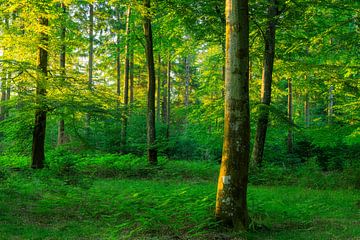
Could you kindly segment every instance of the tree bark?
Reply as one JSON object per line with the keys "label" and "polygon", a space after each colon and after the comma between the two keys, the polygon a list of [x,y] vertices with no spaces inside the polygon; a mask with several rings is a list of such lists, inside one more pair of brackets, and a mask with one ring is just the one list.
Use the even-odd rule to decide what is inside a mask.
{"label": "tree bark", "polygon": [[250,122],[249,99],[249,23],[248,0],[226,0],[226,66],[225,89],[225,101],[224,138],[222,159],[218,184],[216,204],[216,217],[225,224],[237,229],[248,229],[249,219],[247,207],[247,198],[248,173],[250,142]]}
{"label": "tree bark", "polygon": [[[120,27],[118,27],[116,35],[116,74],[117,72],[116,79],[117,87],[118,105],[120,101],[121,87],[121,69],[120,50],[120,35],[119,30],[120,32]],[[120,23],[120,14],[118,9],[117,9],[116,13],[117,17],[117,21],[119,25]]]}
{"label": "tree bark", "polygon": [[184,103],[184,104],[186,108],[189,104],[189,100],[190,86],[190,59],[189,57],[185,57],[184,61],[185,69],[185,86]]}
{"label": "tree bark", "polygon": [[[93,88],[93,66],[94,46],[94,6],[93,4],[89,4],[89,50],[88,69],[88,87],[91,92]],[[90,120],[91,118],[90,113],[86,113],[86,124],[85,129],[87,137],[88,136],[90,135]]]}
{"label": "tree bark", "polygon": [[[33,133],[32,152],[32,163],[31,167],[35,169],[40,169],[44,167],[45,154],[44,153],[45,142],[46,126],[46,110],[44,104],[44,98],[46,94],[46,84],[48,61],[48,53],[47,49],[48,41],[48,34],[42,31],[40,39],[40,44],[38,48],[38,63],[37,63],[39,71],[37,82],[36,91],[36,96],[37,108],[35,114],[35,120]],[[40,25],[47,27],[48,25],[48,19],[40,16],[39,21]]]}
{"label": "tree bark", "polygon": [[130,39],[129,41],[130,35],[130,24],[131,10],[131,6],[128,6],[127,14],[126,27],[126,38],[125,53],[125,57],[124,88],[124,93],[123,97],[124,109],[122,116],[122,124],[121,141],[123,148],[126,144],[127,131],[128,117],[128,113],[129,93],[129,87],[130,67],[130,56],[129,45]]}
{"label": "tree bark", "polygon": [[147,62],[148,78],[148,97],[147,101],[148,105],[147,110],[147,143],[148,159],[149,163],[154,165],[157,164],[157,153],[156,140],[155,117],[155,101],[156,81],[154,64],[153,47],[152,32],[151,21],[150,4],[150,0],[144,0],[143,3],[145,8],[144,25],[143,24],[145,39],[145,49]]}
{"label": "tree bark", "polygon": [[170,55],[168,56],[167,71],[167,104],[166,121],[166,126],[167,124],[166,133],[166,137],[167,141],[169,141],[170,135],[170,129],[171,111],[171,64]]}
{"label": "tree bark", "polygon": [[[162,107],[161,116],[162,121],[165,125],[167,122],[167,89],[167,71],[164,76],[165,76],[161,84],[162,92],[161,109]],[[164,68],[165,70],[165,65]]]}
{"label": "tree bark", "polygon": [[288,153],[292,153],[293,151],[293,129],[292,131],[293,125],[293,98],[292,93],[293,95],[292,86],[292,80],[293,79],[289,78],[288,83],[288,126],[289,124],[288,131],[288,136],[287,141]]}
{"label": "tree bark", "polygon": [[[65,45],[66,30],[64,20],[62,21],[61,32],[61,37],[60,35],[61,41],[60,60],[60,69],[61,77],[63,81],[65,80],[66,72],[66,43]],[[58,132],[57,145],[59,146],[65,143],[66,142],[65,135],[65,124],[64,119],[61,119],[58,124]],[[65,13],[66,15],[66,7],[64,3],[61,3],[61,7],[64,15]]]}
{"label": "tree bark", "polygon": [[157,117],[158,121],[160,120],[161,108],[161,56],[159,52],[158,57],[158,65],[157,88]]}
{"label": "tree bark", "polygon": [[134,102],[134,54],[133,50],[131,50],[130,57],[130,104],[133,104]]}
{"label": "tree bark", "polygon": [[252,156],[254,164],[260,167],[262,165],[264,149],[265,145],[266,134],[268,125],[269,111],[269,107],[271,103],[271,92],[272,78],[273,68],[275,53],[275,44],[276,22],[276,17],[278,14],[278,0],[268,0],[268,18],[267,29],[264,38],[265,46],[263,68],[262,78],[261,97],[261,102],[259,110],[259,117],[257,121],[257,125],[255,138]]}
{"label": "tree bark", "polygon": [[305,127],[310,127],[310,99],[308,90],[307,89],[305,94],[304,111],[304,115]]}
{"label": "tree bark", "polygon": [[333,122],[333,117],[334,109],[333,111],[334,101],[334,96],[333,92],[334,90],[334,86],[331,85],[329,89],[329,96],[328,113],[328,124],[330,124],[330,126]]}

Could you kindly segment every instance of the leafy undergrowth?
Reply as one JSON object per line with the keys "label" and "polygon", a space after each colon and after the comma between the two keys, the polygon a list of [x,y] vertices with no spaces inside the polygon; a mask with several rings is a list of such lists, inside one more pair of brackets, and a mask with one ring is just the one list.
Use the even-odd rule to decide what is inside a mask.
{"label": "leafy undergrowth", "polygon": [[139,158],[130,155],[123,157],[113,155],[95,156],[72,156],[55,154],[47,158],[53,160],[47,169],[36,171],[25,168],[24,159],[15,160],[0,171],[0,239],[353,239],[360,236],[359,205],[360,194],[354,190],[319,190],[300,187],[250,186],[248,201],[252,222],[250,231],[246,234],[233,232],[220,226],[213,218],[218,165],[202,162],[170,161],[161,158],[159,165],[155,167],[148,166],[144,158]]}

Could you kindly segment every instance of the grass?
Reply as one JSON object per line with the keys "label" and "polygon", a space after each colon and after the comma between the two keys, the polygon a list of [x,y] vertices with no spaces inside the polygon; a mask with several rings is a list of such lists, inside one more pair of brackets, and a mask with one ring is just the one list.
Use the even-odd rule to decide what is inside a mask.
{"label": "grass", "polygon": [[145,159],[128,156],[103,155],[99,156],[81,156],[53,155],[53,165],[48,169],[36,171],[25,168],[24,158],[0,170],[0,239],[213,239],[359,239],[360,235],[359,206],[360,194],[354,190],[322,190],[293,186],[249,186],[249,211],[252,218],[252,227],[248,233],[236,233],[222,227],[214,221],[213,214],[215,202],[217,170],[218,166],[212,163],[161,160],[158,167],[150,167],[145,164]]}

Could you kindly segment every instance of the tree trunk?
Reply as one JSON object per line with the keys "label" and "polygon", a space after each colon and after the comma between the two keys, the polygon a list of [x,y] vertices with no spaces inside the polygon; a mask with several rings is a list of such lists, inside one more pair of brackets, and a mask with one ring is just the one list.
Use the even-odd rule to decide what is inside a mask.
{"label": "tree trunk", "polygon": [[157,88],[157,117],[158,121],[160,120],[161,108],[161,104],[160,106],[161,100],[161,56],[159,52],[158,57],[158,65]]}
{"label": "tree trunk", "polygon": [[[40,169],[44,167],[45,154],[44,153],[45,138],[46,128],[46,111],[44,105],[44,98],[46,94],[46,87],[45,89],[47,75],[48,57],[47,47],[48,43],[48,36],[45,32],[41,32],[40,44],[38,48],[38,63],[37,63],[39,71],[37,82],[36,91],[36,96],[37,108],[35,114],[35,121],[33,133],[32,152],[32,163],[31,167],[35,169]],[[40,25],[47,27],[48,25],[48,19],[40,16],[39,21]]]}
{"label": "tree trunk", "polygon": [[[117,89],[118,103],[120,102],[121,86],[121,68],[120,51],[120,35],[119,30],[120,32],[120,26],[117,30],[116,37],[116,70],[117,74],[116,76],[117,82],[116,80],[117,85]],[[116,13],[117,15],[117,21],[119,25],[120,23],[120,14],[118,8]]]}
{"label": "tree trunk", "polygon": [[247,207],[247,195],[248,173],[250,142],[250,122],[249,99],[249,23],[248,0],[226,0],[226,67],[225,90],[225,102],[224,135],[223,151],[218,186],[216,204],[216,217],[224,223],[237,229],[248,229],[249,219]]}
{"label": "tree trunk", "polygon": [[333,117],[334,109],[333,111],[334,101],[334,96],[333,92],[334,90],[334,86],[331,85],[329,89],[329,96],[328,113],[328,124],[332,124],[333,122]]}
{"label": "tree trunk", "polygon": [[130,57],[130,104],[133,104],[134,102],[134,54],[133,50],[131,50]]}
{"label": "tree trunk", "polygon": [[265,46],[263,68],[262,78],[261,97],[261,102],[259,110],[259,117],[257,121],[257,126],[254,144],[252,156],[254,164],[258,166],[262,165],[265,142],[268,123],[269,113],[269,108],[271,101],[271,92],[272,78],[273,68],[275,53],[275,45],[276,17],[278,14],[278,0],[268,0],[268,24],[266,32],[264,38]]}
{"label": "tree trunk", "polygon": [[307,127],[307,129],[310,125],[310,104],[309,93],[307,89],[305,94],[304,111],[304,115],[305,127]]}
{"label": "tree trunk", "polygon": [[130,35],[130,24],[131,10],[131,6],[129,6],[128,9],[127,13],[126,28],[126,35],[125,56],[125,63],[124,84],[124,97],[123,95],[124,110],[122,116],[122,124],[121,141],[123,148],[126,144],[127,131],[128,117],[128,113],[129,93],[129,85],[130,65],[130,56],[129,45],[130,39],[129,41]]}
{"label": "tree trunk", "polygon": [[170,55],[168,56],[167,71],[167,108],[166,121],[167,125],[166,132],[166,137],[167,141],[169,141],[170,135],[170,129],[171,111],[171,64]]}
{"label": "tree trunk", "polygon": [[[94,6],[93,4],[89,4],[89,50],[88,69],[88,87],[91,92],[93,88],[93,67],[94,43]],[[86,115],[86,124],[85,128],[87,137],[89,137],[90,133],[90,121],[91,117],[89,112]]]}
{"label": "tree trunk", "polygon": [[293,79],[289,78],[288,83],[288,125],[289,123],[288,132],[287,145],[288,149],[288,153],[292,153],[293,151],[293,130],[292,132],[293,124],[293,107],[292,84],[292,80]]}
{"label": "tree trunk", "polygon": [[7,91],[6,93],[7,87],[7,74],[6,70],[3,69],[4,73],[4,75],[1,79],[1,97],[0,114],[0,121],[6,120],[5,119],[6,111],[6,107],[3,105],[7,99]]}
{"label": "tree trunk", "polygon": [[[166,73],[164,78],[161,84],[162,86],[162,98],[161,105],[162,109],[161,114],[161,118],[163,123],[166,124],[167,120],[166,121],[167,117],[167,73]],[[165,70],[165,65],[164,68]]]}
{"label": "tree trunk", "polygon": [[156,140],[155,117],[155,101],[156,81],[154,63],[153,49],[152,30],[151,26],[150,5],[150,0],[145,0],[143,1],[146,12],[144,18],[144,24],[143,29],[144,27],[145,43],[145,49],[147,62],[148,78],[148,96],[147,103],[148,101],[147,114],[147,142],[148,160],[150,164],[157,164],[157,153]]}
{"label": "tree trunk", "polygon": [[[65,80],[66,72],[66,48],[65,41],[66,33],[65,22],[64,24],[62,20],[61,33],[61,37],[60,35],[61,40],[60,61],[60,67],[61,77],[63,81]],[[58,124],[58,135],[57,144],[58,146],[64,144],[65,142],[65,123],[63,119],[61,119]],[[61,6],[64,16],[66,13],[66,7],[64,3],[62,3]]]}
{"label": "tree trunk", "polygon": [[185,57],[185,87],[184,104],[187,107],[189,104],[189,97],[190,81],[190,59],[189,57]]}

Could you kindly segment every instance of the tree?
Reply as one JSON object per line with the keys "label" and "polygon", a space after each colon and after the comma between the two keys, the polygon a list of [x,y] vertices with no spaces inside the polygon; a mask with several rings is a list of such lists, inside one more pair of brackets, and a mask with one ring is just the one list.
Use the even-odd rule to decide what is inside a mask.
{"label": "tree", "polygon": [[254,162],[257,166],[261,166],[262,163],[267,129],[269,114],[269,108],[271,101],[271,95],[272,75],[274,62],[275,52],[275,38],[276,24],[277,20],[276,17],[278,14],[278,0],[268,0],[268,20],[267,27],[266,31],[264,35],[265,48],[264,52],[263,71],[262,75],[261,98],[261,102],[259,112],[259,117],[257,121],[257,126],[254,144],[252,157]]}
{"label": "tree", "polygon": [[[60,70],[62,79],[64,80],[66,72],[66,45],[65,43],[66,29],[64,21],[64,19],[61,23],[61,34],[60,39],[61,37],[60,62]],[[61,119],[58,124],[58,137],[57,144],[60,145],[64,144],[66,140],[65,135],[65,123],[64,119]],[[61,3],[61,5],[62,13],[65,14],[66,12],[66,7],[64,3]]]}
{"label": "tree", "polygon": [[[44,98],[46,94],[46,87],[45,89],[47,75],[48,59],[48,53],[47,49],[48,41],[48,34],[44,31],[40,33],[40,43],[38,47],[37,54],[38,62],[37,64],[39,73],[38,76],[36,90],[36,98],[38,106],[35,113],[35,121],[33,133],[32,152],[32,163],[31,167],[35,169],[40,169],[44,167],[45,154],[44,150],[46,129],[46,114],[47,112],[44,105]],[[41,26],[45,28],[48,27],[48,19],[44,17],[40,17],[38,21]]]}
{"label": "tree", "polygon": [[143,3],[146,11],[145,12],[143,25],[145,38],[145,48],[147,64],[148,76],[148,86],[147,109],[147,144],[148,160],[150,164],[157,164],[157,149],[155,145],[156,138],[155,117],[155,101],[156,83],[154,63],[153,44],[151,22],[150,4],[150,0],[144,0]]}
{"label": "tree", "polygon": [[127,127],[128,123],[128,113],[129,93],[129,88],[130,68],[130,52],[129,48],[130,36],[130,23],[131,11],[131,7],[129,4],[127,12],[126,29],[126,37],[125,54],[125,58],[124,89],[124,97],[123,95],[124,110],[122,118],[122,127],[121,138],[122,146],[125,146],[126,144]]}
{"label": "tree", "polygon": [[250,123],[249,100],[249,23],[248,0],[226,0],[226,51],[225,94],[225,107],[224,138],[222,158],[219,178],[216,203],[216,217],[224,223],[237,229],[247,229],[249,221],[246,196],[247,198],[248,171],[250,143]]}

